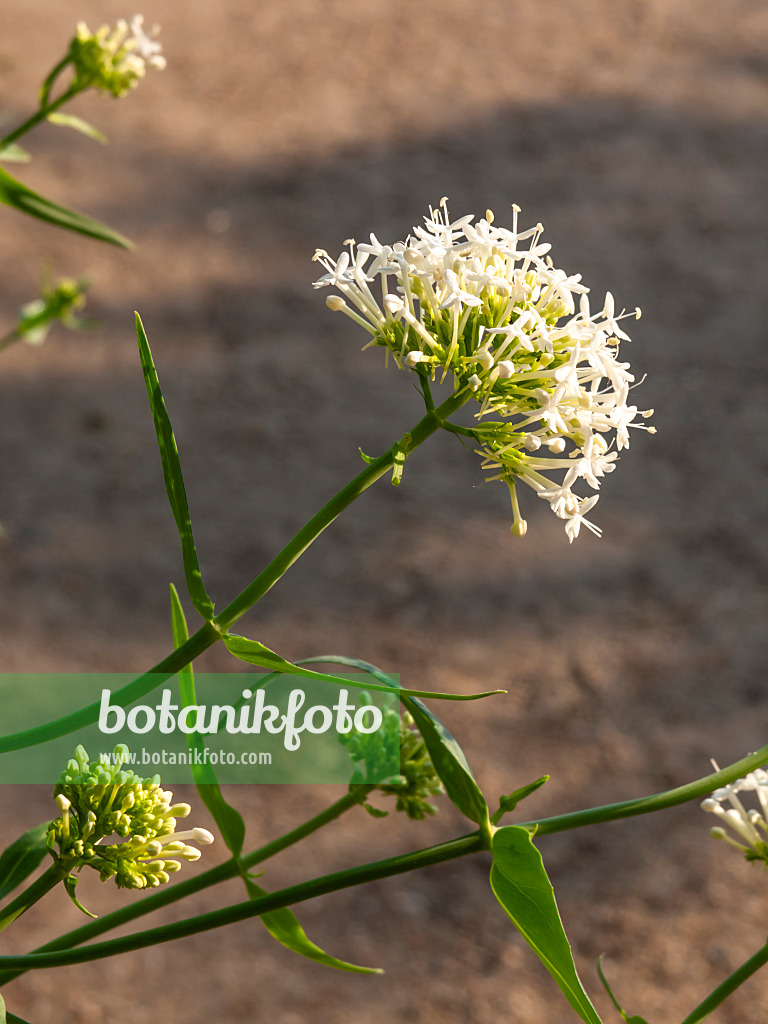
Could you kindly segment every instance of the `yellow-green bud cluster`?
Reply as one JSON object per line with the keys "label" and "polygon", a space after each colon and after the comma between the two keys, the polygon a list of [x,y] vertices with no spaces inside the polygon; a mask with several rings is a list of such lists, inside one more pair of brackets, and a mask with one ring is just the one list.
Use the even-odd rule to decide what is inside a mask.
{"label": "yellow-green bud cluster", "polygon": [[42,297],[29,302],[20,309],[16,332],[19,337],[31,344],[40,344],[44,341],[53,322],[59,320],[67,327],[74,329],[81,325],[81,321],[73,314],[86,304],[85,291],[87,286],[85,282],[62,278],[52,286],[43,286]]}
{"label": "yellow-green bud cluster", "polygon": [[77,92],[92,87],[111,93],[114,97],[122,97],[138,84],[139,80],[145,76],[147,67],[162,69],[166,66],[165,58],[160,55],[161,45],[153,38],[160,29],[155,28],[149,37],[143,32],[143,17],[137,14],[129,24],[121,19],[113,30],[105,24],[93,34],[83,22],[79,23],[70,47],[69,60],[74,72],[73,87]]}
{"label": "yellow-green bud cluster", "polygon": [[[394,743],[399,741],[400,757],[400,773],[376,785],[376,790],[396,797],[396,810],[403,812],[411,819],[421,820],[437,810],[426,798],[443,793],[443,786],[435,770],[423,739],[409,714],[400,715],[392,709],[383,709],[382,725],[375,733],[363,734],[353,731],[338,738],[348,747],[350,757],[357,769],[352,785],[363,782],[368,778],[379,778]],[[385,814],[365,805],[375,816]]]}
{"label": "yellow-green bud cluster", "polygon": [[[79,745],[54,788],[54,797],[61,813],[49,826],[47,842],[52,855],[72,862],[72,867],[85,864],[98,870],[102,881],[113,877],[118,887],[138,889],[160,885],[181,867],[181,860],[197,860],[201,851],[185,843],[188,838],[204,845],[213,841],[211,834],[202,828],[176,832],[176,819],[186,817],[192,808],[186,803],[172,804],[173,794],[162,789],[158,775],[144,780],[123,766],[130,753],[125,745],[117,745],[111,758],[104,755],[91,764],[84,748]],[[102,845],[104,840],[115,837],[123,841]]]}

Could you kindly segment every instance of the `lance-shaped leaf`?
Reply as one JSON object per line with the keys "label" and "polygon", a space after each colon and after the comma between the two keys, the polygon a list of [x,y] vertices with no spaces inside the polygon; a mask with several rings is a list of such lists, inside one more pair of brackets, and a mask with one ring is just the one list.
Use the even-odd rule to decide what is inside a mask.
{"label": "lance-shaped leaf", "polygon": [[486,801],[475,779],[462,749],[453,736],[437,717],[419,700],[403,696],[401,700],[404,706],[410,713],[425,742],[434,767],[444,786],[448,797],[463,814],[480,826],[487,824],[489,819]]}
{"label": "lance-shaped leaf", "polygon": [[[228,848],[235,858],[240,859],[245,835],[245,824],[239,812],[226,801],[222,793],[213,767],[201,758],[201,763],[197,763],[195,758],[191,759],[191,771],[198,793],[214,819]],[[173,640],[177,648],[188,639],[188,628],[176,588],[170,584]],[[193,669],[191,663],[178,672],[181,706],[185,708],[197,704]],[[187,734],[187,745],[193,753],[204,748],[204,741],[199,733]]]}
{"label": "lance-shaped leaf", "polygon": [[60,227],[127,249],[132,249],[133,245],[128,239],[97,221],[85,215],[52,202],[31,190],[0,167],[0,202],[32,216]]}
{"label": "lance-shaped leaf", "polygon": [[[224,798],[212,766],[206,763],[198,765],[192,762],[192,772],[197,790],[211,814],[235,860],[251,899],[267,894],[265,890],[256,884],[240,862],[245,832],[243,817]],[[357,966],[338,959],[326,953],[309,939],[293,913],[287,907],[261,916],[260,920],[269,933],[279,942],[290,950],[324,965],[342,970],[359,973],[382,973],[377,969]],[[171,604],[174,643],[177,647],[187,639],[188,632],[183,610],[175,587],[171,584]],[[178,672],[182,707],[196,704],[193,668],[189,665]],[[188,734],[187,740],[191,750],[204,745],[200,734]]]}
{"label": "lance-shaped leaf", "polygon": [[88,122],[77,116],[60,112],[53,112],[47,116],[47,120],[54,124],[69,127],[94,140],[107,145],[108,141],[106,136]]}
{"label": "lance-shaped leaf", "polygon": [[140,318],[137,312],[136,317],[137,336],[142,367],[157,438],[166,490],[181,541],[185,577],[190,598],[194,607],[204,619],[209,620],[213,617],[214,607],[204,587],[193,536],[190,515],[176,442],[146,335]]}
{"label": "lance-shaped leaf", "polygon": [[602,1024],[578,977],[570,946],[561,921],[552,886],[546,873],[540,853],[534,845],[527,829],[517,826],[506,826],[495,831],[492,844],[493,863],[490,877],[491,887],[496,897],[520,933],[553,977],[572,1007],[587,1024]]}
{"label": "lance-shaped leaf", "polygon": [[531,783],[517,789],[507,796],[501,796],[500,801],[499,808],[491,818],[491,823],[495,825],[502,818],[504,814],[509,813],[516,809],[518,804],[536,791],[549,780],[549,776],[545,775]]}
{"label": "lance-shaped leaf", "polygon": [[[399,696],[409,696],[461,701],[473,700],[504,692],[500,690],[468,695],[463,695],[406,689],[392,682],[381,685],[345,677],[314,671],[301,667],[301,663],[292,663],[284,659],[259,642],[231,633],[223,635],[223,642],[232,655],[247,663],[275,671],[297,676],[335,683],[339,685],[391,693],[394,688]],[[311,661],[322,661],[327,659],[317,658]]]}
{"label": "lance-shaped leaf", "polygon": [[646,1020],[638,1015],[628,1016],[617,1000],[604,974],[602,967],[602,963],[603,955],[598,957],[597,966],[597,971],[600,979],[609,997],[622,1019],[628,1024],[649,1024]]}
{"label": "lance-shaped leaf", "polygon": [[10,143],[0,147],[0,162],[28,163],[32,159],[31,154],[16,143]]}
{"label": "lance-shaped leaf", "polygon": [[0,901],[23,882],[39,866],[46,854],[46,835],[49,822],[44,822],[26,832],[8,847],[4,851],[0,857]]}
{"label": "lance-shaped leaf", "polygon": [[[338,959],[326,953],[312,942],[307,936],[293,912],[287,907],[261,915],[260,920],[269,933],[279,942],[292,951],[326,966],[354,973],[377,974],[383,973],[382,969],[359,966]],[[246,878],[246,885],[252,899],[267,895],[267,891],[256,884],[251,878]]]}

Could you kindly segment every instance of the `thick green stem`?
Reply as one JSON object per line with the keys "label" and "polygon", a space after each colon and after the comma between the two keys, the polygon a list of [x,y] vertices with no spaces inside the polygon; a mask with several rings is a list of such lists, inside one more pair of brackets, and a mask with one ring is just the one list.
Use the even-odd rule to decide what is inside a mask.
{"label": "thick green stem", "polygon": [[18,896],[3,908],[0,912],[0,932],[6,928],[59,883],[69,872],[69,868],[63,866],[60,860],[53,864],[37,879],[32,883]]}
{"label": "thick green stem", "polygon": [[[214,621],[222,630],[227,630],[269,590],[310,545],[334,520],[345,509],[369,487],[392,469],[395,455],[395,445],[370,464],[315,515],[294,537],[278,555],[231,604],[215,617]],[[453,395],[433,411],[429,410],[413,429],[406,433],[396,447],[407,455],[444,425],[444,421],[467,401],[468,395]]]}
{"label": "thick green stem", "polygon": [[681,1024],[699,1024],[742,984],[768,962],[768,943],[735,971],[693,1010],[684,1020]]}
{"label": "thick green stem", "polygon": [[73,950],[0,957],[0,969],[4,972],[64,966],[98,959],[193,935],[254,917],[326,894],[465,856],[485,849],[485,839],[476,832],[440,845],[330,874],[274,892],[263,897],[127,936]]}
{"label": "thick green stem", "polygon": [[[72,948],[99,935],[219,883],[237,877],[240,872],[235,859],[231,859],[194,877],[176,883],[146,896],[140,900],[70,931],[36,949],[35,954]],[[375,786],[361,785],[354,788],[323,811],[294,829],[241,858],[240,865],[247,870],[265,861],[305,838],[336,819],[353,807],[361,804]],[[5,985],[25,971],[3,971],[0,975],[0,985]]]}
{"label": "thick green stem", "polygon": [[549,834],[662,810],[699,798],[704,798],[715,790],[745,776],[751,771],[768,763],[768,745],[724,769],[677,788],[650,796],[568,813],[535,821],[521,822],[520,826],[536,830],[536,836]]}
{"label": "thick green stem", "polygon": [[42,105],[38,111],[10,133],[0,140],[0,151],[6,146],[12,143],[47,118],[49,114],[53,113],[76,95],[80,90],[70,88],[54,101],[48,104]]}
{"label": "thick green stem", "polygon": [[[124,706],[143,697],[191,662],[212,645],[276,583],[286,571],[343,510],[393,467],[395,448],[408,454],[444,425],[444,420],[468,401],[468,395],[452,395],[434,411],[429,411],[403,439],[369,465],[327,503],[297,534],[241,594],[210,623],[206,623],[184,643],[146,673],[112,694],[112,703]],[[100,704],[96,702],[55,721],[0,737],[0,753],[27,748],[85,727],[98,720]]]}

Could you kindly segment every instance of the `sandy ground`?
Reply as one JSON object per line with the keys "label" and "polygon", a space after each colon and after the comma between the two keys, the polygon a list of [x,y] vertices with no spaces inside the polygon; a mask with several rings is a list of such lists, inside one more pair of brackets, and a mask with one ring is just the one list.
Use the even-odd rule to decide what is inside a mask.
{"label": "sandy ground", "polygon": [[[144,8],[148,22],[161,21],[169,66],[124,102],[87,96],[74,108],[110,133],[109,148],[47,125],[28,140],[36,161],[17,172],[34,187],[109,222],[138,242],[133,255],[69,237],[5,211],[0,298],[6,322],[35,291],[41,265],[92,278],[90,308],[99,328],[79,335],[52,334],[42,351],[20,346],[3,356],[0,476],[0,647],[4,670],[142,670],[169,651],[167,584],[181,579],[179,552],[164,494],[132,331],[132,309],[143,314],[179,439],[204,573],[220,606],[236,594],[316,508],[360,468],[357,449],[379,452],[420,417],[419,400],[405,375],[382,369],[380,353],[362,352],[356,326],[331,315],[311,286],[315,246],[338,252],[347,237],[401,239],[430,203],[448,194],[456,214],[520,205],[527,222],[543,221],[557,263],[645,316],[633,326],[632,367],[646,375],[639,404],[656,407],[657,436],[636,435],[596,510],[605,537],[582,536],[573,547],[542,502],[527,501],[528,537],[514,541],[504,489],[482,485],[478,459],[445,436],[411,458],[400,490],[383,483],[351,509],[242,625],[289,658],[337,651],[377,662],[417,687],[464,690],[503,685],[509,696],[444,712],[490,794],[505,792],[546,772],[552,780],[525,808],[541,816],[679,785],[764,744],[768,535],[765,298],[768,11],[758,0],[393,1],[159,0]],[[465,1024],[562,1024],[576,1019],[488,893],[486,859],[479,857],[308,903],[299,914],[312,937],[338,955],[387,968],[383,978],[345,976],[292,957],[254,922],[113,960],[24,977],[8,988],[9,1007],[31,1021],[92,1024],[147,1012],[167,1021]],[[765,940],[766,877],[707,836],[710,820],[689,808],[540,841],[579,967],[600,1011],[615,1020],[593,970],[600,952],[624,1006],[654,1022],[675,1022]],[[9,125],[31,112],[36,88],[81,17],[92,25],[129,13],[112,1],[5,0],[0,9],[0,74]],[[378,822],[357,811],[269,867],[263,883],[270,888],[458,834],[465,826],[446,805],[430,823]],[[250,847],[293,826],[339,794],[326,788],[252,788],[231,793],[247,817]],[[62,893],[55,893],[10,932],[4,950],[23,951],[80,920]],[[51,814],[47,791],[0,792],[6,840]],[[725,1024],[765,1024],[768,986],[758,975],[716,1017]],[[103,911],[130,897],[84,882],[86,904]],[[242,896],[235,888],[208,891],[194,906],[207,910]],[[214,650],[200,665],[228,669],[226,655]]]}

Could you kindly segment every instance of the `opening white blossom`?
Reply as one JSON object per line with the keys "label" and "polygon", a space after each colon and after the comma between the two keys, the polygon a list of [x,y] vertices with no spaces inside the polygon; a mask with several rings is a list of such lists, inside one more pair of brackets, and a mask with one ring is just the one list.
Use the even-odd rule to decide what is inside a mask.
{"label": "opening white blossom", "polygon": [[[747,860],[763,860],[768,867],[768,770],[756,769],[745,777],[715,791],[700,804],[703,810],[713,813],[739,837],[740,842],[730,836],[723,827],[715,827],[710,831],[714,838],[723,839],[743,852]],[[762,813],[756,809],[747,809],[738,794],[751,791],[756,794]]]}
{"label": "opening white blossom", "polygon": [[[579,481],[598,491],[604,476],[613,471],[618,452],[629,446],[629,426],[656,432],[640,421],[652,414],[627,403],[634,376],[618,357],[620,342],[630,340],[618,323],[628,315],[639,317],[640,309],[617,314],[612,294],[607,293],[600,312],[592,314],[581,275],[570,275],[556,268],[547,254],[551,246],[541,242],[542,224],[519,232],[517,222],[519,207],[513,207],[512,229],[497,227],[491,212],[474,224],[474,214],[450,221],[445,198],[404,241],[383,245],[372,233],[370,243],[354,244],[335,261],[322,249],[314,255],[327,272],[313,283],[316,288],[334,287],[341,293],[326,302],[331,310],[345,313],[372,335],[366,346],[382,346],[398,366],[433,380],[452,374],[457,392],[467,392],[479,405],[472,433],[490,480],[506,481],[513,496],[515,536],[526,534],[516,507],[515,482],[520,480],[549,503],[556,515],[565,520],[568,539],[576,539],[582,524],[599,536],[600,530],[584,517],[599,497],[576,495],[571,488]],[[378,302],[370,286],[379,278],[382,300]],[[564,471],[564,480],[558,485],[548,474]]]}

